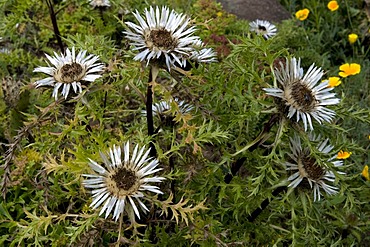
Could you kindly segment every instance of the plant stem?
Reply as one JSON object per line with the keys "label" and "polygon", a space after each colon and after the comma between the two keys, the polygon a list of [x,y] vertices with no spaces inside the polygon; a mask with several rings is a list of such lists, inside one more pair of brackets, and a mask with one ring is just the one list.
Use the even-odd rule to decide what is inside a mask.
{"label": "plant stem", "polygon": [[[269,199],[270,198],[266,198],[257,209],[254,210],[251,215],[247,217],[247,218],[249,222],[253,222],[262,212],[270,203],[273,198]],[[285,186],[284,186],[276,188],[272,193],[272,196],[276,197],[279,194],[284,191],[286,191],[287,187]]]}
{"label": "plant stem", "polygon": [[[175,203],[175,199],[176,195],[175,192],[176,194],[175,185],[176,181],[174,180],[172,180],[170,185],[170,189],[173,195],[173,199],[172,202]],[[173,172],[174,170],[174,160],[173,156],[171,156],[169,157],[169,161],[170,171]]]}
{"label": "plant stem", "polygon": [[[242,149],[232,155],[232,156],[236,156],[238,154],[247,150],[251,152],[255,150],[258,147],[265,142],[266,138],[266,137],[273,126],[279,119],[279,115],[277,114],[273,114],[270,119],[267,123],[265,123],[264,127],[260,134],[255,138],[255,140],[250,143]],[[242,157],[232,164],[231,169],[231,173],[225,175],[224,180],[228,185],[239,170],[243,164],[246,159],[245,157]]]}
{"label": "plant stem", "polygon": [[56,37],[59,47],[62,53],[64,53],[64,47],[59,30],[56,18],[56,15],[53,6],[53,2],[52,4],[51,0],[46,0],[46,2],[48,6],[51,19],[53,27],[54,33]]}
{"label": "plant stem", "polygon": [[[157,68],[152,66],[151,66],[149,74],[148,84],[147,88],[146,103],[147,126],[148,131],[148,135],[151,139],[153,137],[154,133],[153,113],[152,111],[153,97],[153,82],[155,82],[156,76],[156,72]],[[150,154],[152,157],[156,157],[156,150],[154,145],[153,140],[151,140],[150,145]]]}
{"label": "plant stem", "polygon": [[119,233],[118,238],[116,244],[117,247],[121,246],[120,245],[122,233],[122,229],[123,217],[123,213],[121,213],[119,221]]}
{"label": "plant stem", "polygon": [[227,184],[229,184],[231,181],[233,177],[234,176],[235,176],[238,171],[241,167],[246,159],[245,157],[238,159],[237,161],[232,164],[231,169],[231,173],[226,174],[224,178],[224,182]]}

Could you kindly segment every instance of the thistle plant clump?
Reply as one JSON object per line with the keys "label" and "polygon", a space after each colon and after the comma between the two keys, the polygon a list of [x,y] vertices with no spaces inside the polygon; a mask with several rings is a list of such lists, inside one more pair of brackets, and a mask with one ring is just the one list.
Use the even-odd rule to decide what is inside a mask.
{"label": "thistle plant clump", "polygon": [[0,211],[0,246],[305,246],[366,246],[370,240],[369,170],[370,156],[370,89],[368,85],[370,73],[370,17],[360,1],[281,0],[292,17],[279,23],[259,18],[251,21],[241,20],[226,12],[219,3],[209,0],[175,1],[170,4],[163,1],[108,1],[2,1],[0,20],[0,78],[2,85],[0,92],[0,168],[1,188]]}

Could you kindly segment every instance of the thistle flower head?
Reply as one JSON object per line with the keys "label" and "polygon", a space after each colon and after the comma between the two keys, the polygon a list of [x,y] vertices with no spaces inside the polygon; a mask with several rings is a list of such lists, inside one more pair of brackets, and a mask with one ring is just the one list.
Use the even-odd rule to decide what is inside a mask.
{"label": "thistle flower head", "polygon": [[125,22],[129,29],[124,32],[127,38],[139,53],[134,58],[134,60],[145,61],[147,65],[151,62],[164,62],[168,70],[177,65],[185,68],[187,59],[192,58],[198,59],[202,62],[207,62],[211,61],[210,57],[211,53],[207,50],[203,51],[203,56],[207,56],[207,59],[201,58],[202,54],[196,52],[196,48],[203,45],[203,44],[199,37],[194,35],[195,27],[190,25],[190,19],[183,14],[180,14],[172,10],[165,6],[161,8],[157,6],[154,10],[153,6],[145,10],[142,17],[138,11],[133,13],[139,24],[140,25],[130,22]]}
{"label": "thistle flower head", "polygon": [[250,27],[250,31],[257,33],[258,35],[262,35],[266,40],[276,35],[277,31],[276,26],[265,20],[260,20],[258,19],[254,21],[249,23]]}
{"label": "thistle flower head", "polygon": [[54,53],[54,57],[47,54],[45,54],[52,66],[35,68],[33,72],[42,72],[51,76],[35,82],[36,88],[43,86],[54,86],[54,88],[52,96],[56,99],[58,98],[58,91],[63,85],[62,94],[66,100],[67,99],[71,86],[75,93],[81,93],[82,91],[81,81],[93,82],[102,76],[96,73],[102,72],[104,67],[102,63],[96,63],[100,57],[93,55],[86,55],[87,51],[85,50],[81,51],[76,55],[74,46],[70,51],[67,47],[66,55]]}
{"label": "thistle flower head", "polygon": [[123,147],[123,154],[120,147],[113,146],[109,153],[109,158],[103,153],[99,153],[104,164],[103,166],[90,159],[89,165],[97,174],[84,174],[85,179],[82,184],[87,188],[91,189],[93,200],[89,207],[95,209],[102,205],[99,216],[105,212],[106,219],[113,209],[113,218],[117,221],[120,215],[125,211],[129,212],[133,210],[136,216],[140,219],[139,207],[144,211],[150,211],[140,199],[146,196],[146,192],[152,192],[158,194],[162,194],[158,187],[149,184],[163,181],[164,177],[151,176],[155,173],[161,170],[161,168],[157,168],[158,164],[158,159],[148,158],[150,149],[146,151],[144,147],[140,148],[136,145],[131,155],[129,141]]}
{"label": "thistle flower head", "polygon": [[[168,101],[163,100],[159,102],[152,105],[152,109],[153,115],[158,117],[164,125],[171,126],[173,126],[174,122],[174,117],[172,113],[169,111],[171,110],[173,101],[172,100]],[[184,100],[180,100],[177,98],[173,98],[176,103],[178,107],[178,111],[182,114],[184,114],[188,113],[194,109],[194,106],[185,102]],[[141,112],[143,116],[146,116],[146,111],[144,110]]]}
{"label": "thistle flower head", "polygon": [[110,7],[110,1],[108,0],[89,0],[90,5],[94,7],[94,8],[97,7]]}
{"label": "thistle flower head", "polygon": [[[312,155],[309,148],[303,148],[299,136],[295,135],[294,138],[290,138],[290,143],[291,153],[289,156],[291,160],[285,163],[286,170],[295,172],[286,180],[290,181],[289,187],[295,188],[300,185],[302,181],[308,182],[311,189],[313,189],[314,197],[314,201],[318,201],[321,197],[320,189],[324,190],[328,195],[333,195],[338,193],[338,189],[334,186],[328,184],[327,182],[333,183],[335,180],[335,176],[333,172],[328,169],[330,168],[326,166],[321,166],[317,157]],[[318,144],[317,148],[323,157],[328,154],[334,147],[328,144],[328,138]],[[332,166],[337,167],[342,166],[343,162],[341,161],[333,161],[334,157],[323,159],[322,158],[321,162],[328,163],[328,162],[332,163]],[[337,173],[345,174],[341,172]]]}
{"label": "thistle flower head", "polygon": [[281,99],[283,104],[288,108],[288,112],[287,116],[290,120],[295,114],[297,122],[302,119],[304,125],[304,129],[307,130],[308,125],[312,131],[313,129],[312,118],[321,124],[323,121],[330,122],[335,115],[334,111],[325,107],[328,105],[334,105],[339,103],[339,99],[335,97],[335,93],[329,93],[334,88],[328,87],[328,81],[318,83],[323,75],[323,72],[321,68],[317,68],[313,63],[304,75],[303,70],[300,66],[300,59],[292,58],[291,60],[287,59],[284,66],[280,61],[280,68],[275,68],[275,74],[277,79],[281,85],[281,88],[265,88],[263,89],[267,94]]}

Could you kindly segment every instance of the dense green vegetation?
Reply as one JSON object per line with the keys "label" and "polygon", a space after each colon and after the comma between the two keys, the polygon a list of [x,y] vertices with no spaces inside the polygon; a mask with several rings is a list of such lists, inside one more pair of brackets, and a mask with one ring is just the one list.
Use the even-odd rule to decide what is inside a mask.
{"label": "dense green vegetation", "polygon": [[[210,0],[168,1],[110,0],[110,7],[93,7],[88,1],[72,0],[0,0],[0,76],[2,83],[0,102],[0,170],[2,195],[0,201],[0,246],[315,246],[368,246],[370,241],[370,183],[367,168],[370,158],[370,11],[362,0],[339,0],[337,8],[328,1],[312,0],[280,0],[292,15],[291,19],[276,24],[277,34],[267,39],[251,30],[248,21],[240,20],[223,10],[220,4]],[[148,208],[147,212],[135,201],[140,213],[140,220],[128,200],[117,221],[112,214],[98,216],[103,204],[96,209],[89,206],[94,200],[86,183],[88,174],[98,174],[91,160],[108,170],[109,150],[115,146],[123,148],[126,142],[130,143],[130,158],[135,146],[151,148],[150,156],[157,159],[159,170],[149,176],[164,177],[164,181],[149,184],[158,187],[162,194],[147,190],[140,200]],[[161,61],[133,60],[139,52],[124,32],[135,31],[127,21],[140,25],[133,13],[143,14],[150,6],[165,6],[191,18],[188,26],[196,26],[195,34],[204,42],[204,48],[211,48],[217,53],[217,62],[202,62],[187,56],[187,67],[166,67]],[[312,64],[323,71],[323,76],[311,75],[289,84],[293,92],[298,81],[303,83],[296,93],[284,92],[297,101],[298,96],[303,97],[304,110],[325,100],[312,100],[319,95],[304,86],[308,79],[342,81],[329,92],[341,102],[324,106],[336,112],[331,120],[318,122],[312,117],[313,131],[305,130],[303,120],[288,116],[290,101],[266,94],[266,88],[282,88],[279,76],[293,57],[299,59],[305,75]],[[36,87],[35,83],[50,76],[33,70],[40,67],[54,67],[46,55],[59,58],[74,46],[77,55],[81,50],[98,57],[104,68],[93,73],[102,76],[90,82],[83,81],[81,94],[72,89],[63,96],[63,85],[57,92],[57,99],[52,97],[54,85]],[[169,108],[160,113],[154,112],[152,125],[146,111],[151,94],[154,105],[164,101]],[[295,188],[290,181],[296,171],[304,178]],[[308,17],[296,16],[296,12],[308,8]],[[121,182],[138,178],[128,172]],[[325,193],[328,185],[338,188],[332,193]],[[289,170],[289,164],[295,164],[298,170]],[[108,155],[108,162],[101,157],[100,152]],[[318,188],[321,194],[320,201],[315,197]]]}

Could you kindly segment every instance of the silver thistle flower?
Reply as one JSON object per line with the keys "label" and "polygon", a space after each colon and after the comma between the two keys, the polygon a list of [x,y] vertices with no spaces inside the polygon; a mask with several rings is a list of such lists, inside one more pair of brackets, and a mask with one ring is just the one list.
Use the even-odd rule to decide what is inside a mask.
{"label": "silver thistle flower", "polygon": [[102,205],[99,216],[105,212],[105,219],[113,211],[113,218],[117,221],[124,211],[128,212],[133,211],[140,220],[140,215],[137,203],[144,212],[149,210],[141,200],[145,195],[146,191],[152,192],[158,194],[162,194],[158,187],[148,184],[153,182],[155,183],[163,181],[165,178],[155,176],[147,177],[163,169],[157,168],[159,160],[148,157],[150,150],[145,151],[145,146],[140,149],[136,144],[130,159],[130,146],[128,141],[123,147],[123,158],[120,147],[113,146],[109,153],[110,159],[104,154],[99,153],[104,163],[105,168],[94,161],[90,159],[90,167],[99,174],[84,174],[85,179],[82,184],[87,188],[92,190],[93,201],[89,206],[95,209]]}
{"label": "silver thistle flower", "polygon": [[[294,138],[290,138],[290,147],[292,153],[288,155],[291,159],[291,162],[285,162],[286,170],[290,171],[294,171],[294,173],[286,179],[291,182],[288,187],[296,188],[303,180],[307,181],[309,185],[313,190],[314,196],[314,201],[319,201],[321,198],[321,194],[320,189],[322,189],[329,195],[333,195],[338,193],[338,188],[326,183],[329,182],[333,183],[335,180],[335,174],[326,167],[321,166],[317,163],[317,159],[312,155],[309,148],[302,148],[301,141],[298,135],[295,135]],[[334,147],[328,144],[328,138],[318,144],[317,148],[323,156],[328,154]],[[322,161],[325,163],[330,162],[335,167],[342,166],[343,162],[338,160],[332,161],[337,157],[335,156]],[[346,174],[341,172],[337,172],[341,174]]]}
{"label": "silver thistle flower", "polygon": [[334,89],[328,86],[328,82],[327,80],[318,84],[318,83],[323,75],[322,69],[316,67],[312,64],[305,75],[303,75],[303,70],[300,66],[300,59],[292,58],[291,60],[287,59],[285,66],[280,62],[280,69],[275,69],[275,74],[278,81],[282,85],[282,89],[278,88],[264,88],[263,90],[269,95],[282,99],[284,105],[289,108],[287,117],[291,118],[296,114],[297,122],[302,119],[306,132],[308,124],[313,131],[313,127],[311,117],[321,124],[323,121],[330,122],[335,115],[334,111],[323,106],[338,104],[340,100],[335,97],[335,93],[329,93]]}
{"label": "silver thistle flower", "polygon": [[250,27],[250,31],[252,31],[258,34],[258,35],[262,35],[266,40],[276,35],[277,33],[277,31],[276,26],[265,20],[258,20],[258,19],[254,21],[249,23]]}
{"label": "silver thistle flower", "polygon": [[65,99],[67,98],[71,87],[75,93],[82,93],[81,81],[95,82],[94,81],[102,76],[96,73],[102,72],[104,67],[103,63],[96,63],[100,57],[93,55],[86,56],[87,51],[85,50],[79,52],[76,57],[74,46],[71,52],[67,47],[66,55],[54,53],[54,57],[44,54],[53,66],[35,68],[33,72],[42,72],[51,76],[35,82],[36,88],[43,86],[55,86],[52,95],[57,101],[59,88],[63,86],[62,93]]}
{"label": "silver thistle flower", "polygon": [[[160,115],[167,114],[170,109],[171,111],[171,106],[172,98],[169,102],[162,100],[159,102],[152,105],[152,109],[153,115],[162,116]],[[178,98],[174,98],[174,99],[178,106],[179,110],[181,114],[185,114],[188,113],[194,109],[194,106],[187,103],[183,100],[179,100]],[[146,116],[146,110],[142,110],[141,113],[144,116]]]}
{"label": "silver thistle flower", "polygon": [[190,60],[192,60],[199,63],[204,63],[217,62],[217,56],[213,49],[211,48],[203,48],[198,51],[199,50],[195,50],[191,53]]}
{"label": "silver thistle flower", "polygon": [[[195,58],[200,55],[195,52],[195,46],[203,45],[199,37],[193,35],[196,30],[194,26],[188,27],[190,20],[189,18],[172,10],[171,11],[165,6],[161,8],[157,6],[155,9],[152,7],[145,9],[143,18],[138,11],[133,13],[139,24],[139,25],[127,21],[126,24],[129,28],[129,30],[125,31],[126,37],[131,41],[131,45],[135,46],[134,50],[138,50],[139,52],[134,58],[134,60],[145,61],[146,59],[148,65],[151,60],[158,60],[163,59],[166,65],[168,70],[175,66],[175,62],[178,66],[185,67],[186,65],[186,60],[191,57]],[[203,56],[206,57],[203,61],[210,61],[210,51],[203,51]]]}
{"label": "silver thistle flower", "polygon": [[89,2],[91,6],[95,7],[93,8],[98,7],[110,7],[110,1],[108,0],[90,0]]}

